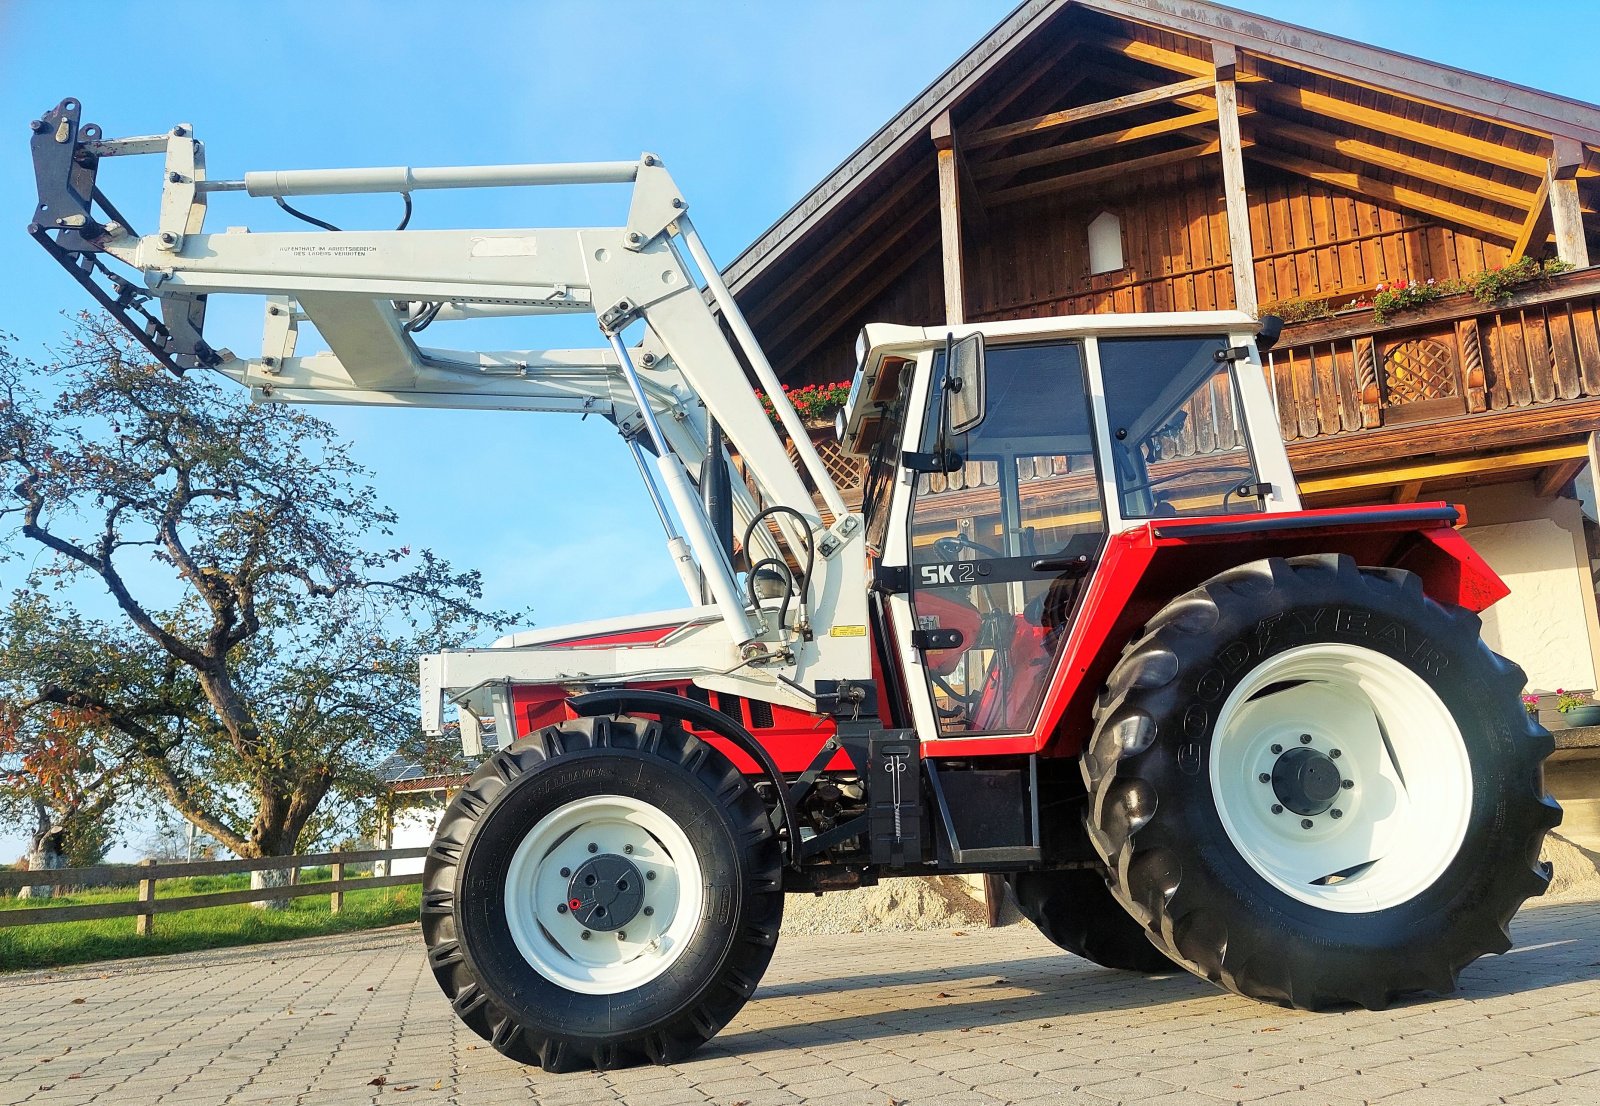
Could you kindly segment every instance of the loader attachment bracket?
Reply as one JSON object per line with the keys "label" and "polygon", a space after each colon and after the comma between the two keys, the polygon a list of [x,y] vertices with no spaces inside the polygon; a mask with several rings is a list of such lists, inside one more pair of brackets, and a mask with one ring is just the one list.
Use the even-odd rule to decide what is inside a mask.
{"label": "loader attachment bracket", "polygon": [[[110,236],[135,236],[133,229],[97,186],[101,132],[96,124],[81,125],[81,103],[69,97],[32,123],[31,149],[38,201],[28,233],[113,317],[163,365],[180,376],[187,367],[217,365],[223,358],[201,338],[205,309],[205,296],[164,297],[145,290],[113,272],[99,257]],[[160,299],[160,316],[145,307],[153,299]]]}

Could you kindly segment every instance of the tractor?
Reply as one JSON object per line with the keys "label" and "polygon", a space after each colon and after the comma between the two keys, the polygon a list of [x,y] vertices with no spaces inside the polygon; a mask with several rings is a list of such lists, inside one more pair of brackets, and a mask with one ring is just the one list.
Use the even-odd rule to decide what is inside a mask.
{"label": "tractor", "polygon": [[[866,467],[860,507],[847,503],[694,227],[687,202],[660,158],[573,164],[277,170],[213,179],[193,127],[108,139],[67,98],[33,123],[39,199],[30,234],[171,371],[225,376],[262,401],[561,412],[609,419],[637,465],[687,596],[682,609],[527,632],[422,658],[420,720],[432,732],[454,724],[477,766],[444,811],[423,872],[421,928],[430,967],[459,1018],[511,1059],[555,1071],[679,1061],[726,1026],[756,991],[779,937],[786,895],[861,887],[885,877],[976,873],[1004,877],[1025,916],[1059,947],[1109,968],[1149,974],[1184,969],[1243,996],[1295,1008],[1380,1007],[1414,991],[1450,992],[1470,961],[1508,949],[1511,916],[1549,882],[1539,846],[1561,813],[1542,783],[1552,739],[1521,706],[1522,672],[1481,641],[1479,614],[1508,590],[1460,533],[1461,510],[1447,503],[1303,510],[1262,363],[1280,324],[1229,311],[1063,317],[951,326],[867,325],[836,446]],[[431,189],[628,188],[626,221],[602,228],[338,230],[288,202],[328,195],[425,193]],[[605,341],[595,350],[448,349],[424,343],[432,321],[588,315]],[[139,235],[95,183],[101,160],[123,155],[160,162],[158,225]],[[302,231],[206,230],[207,204],[224,191],[270,199],[317,225]],[[262,297],[260,350],[236,354],[203,337],[209,298],[225,293]],[[301,327],[327,348],[297,352]]]}

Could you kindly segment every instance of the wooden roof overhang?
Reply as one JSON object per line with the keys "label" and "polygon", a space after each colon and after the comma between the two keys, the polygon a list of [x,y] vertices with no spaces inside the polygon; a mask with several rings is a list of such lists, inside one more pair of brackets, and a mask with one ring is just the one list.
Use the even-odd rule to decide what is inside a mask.
{"label": "wooden roof overhang", "polygon": [[[1553,234],[1563,254],[1588,258],[1588,241],[1600,239],[1591,180],[1600,176],[1600,108],[1208,3],[1174,6],[1155,0],[1032,0],[1021,5],[729,266],[728,277],[781,371],[789,370],[849,322],[851,309],[871,301],[945,241],[945,285],[960,284],[960,225],[982,228],[990,213],[1040,196],[1104,193],[1150,174],[1177,171],[1201,160],[1222,170],[1226,190],[1240,194],[1229,224],[1245,222],[1243,170],[1228,179],[1229,158],[1314,181],[1498,243],[1514,256],[1543,250]],[[1258,242],[1250,255],[1258,262],[1271,246]]]}

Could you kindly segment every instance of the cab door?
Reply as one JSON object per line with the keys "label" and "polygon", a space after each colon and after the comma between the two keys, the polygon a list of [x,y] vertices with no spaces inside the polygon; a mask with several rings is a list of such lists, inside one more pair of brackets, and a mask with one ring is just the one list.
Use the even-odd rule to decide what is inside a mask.
{"label": "cab door", "polygon": [[[1104,545],[1106,521],[1095,454],[1083,349],[1076,341],[988,347],[983,421],[948,443],[964,462],[952,472],[919,473],[913,478],[909,516],[909,607],[914,626],[910,640],[932,708],[939,738],[1031,731],[1077,608],[1079,594]],[[943,382],[942,353],[935,353],[921,449],[934,451]]]}

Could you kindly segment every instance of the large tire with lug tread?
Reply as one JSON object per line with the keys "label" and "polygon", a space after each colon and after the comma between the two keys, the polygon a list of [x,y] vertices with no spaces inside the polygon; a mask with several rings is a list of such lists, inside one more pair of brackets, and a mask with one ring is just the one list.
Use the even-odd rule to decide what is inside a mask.
{"label": "large tire with lug tread", "polygon": [[1453,991],[1459,971],[1479,956],[1509,949],[1509,921],[1526,897],[1544,892],[1550,874],[1538,859],[1542,839],[1561,811],[1544,790],[1542,764],[1554,743],[1519,703],[1524,674],[1480,642],[1478,616],[1428,599],[1417,576],[1396,569],[1361,568],[1347,556],[1261,560],[1224,572],[1161,609],[1115,666],[1097,709],[1096,730],[1084,758],[1089,836],[1108,866],[1113,892],[1161,948],[1190,971],[1246,996],[1310,1010],[1355,1003],[1376,1010],[1409,991]]}
{"label": "large tire with lug tread", "polygon": [[752,995],[773,953],[782,917],[781,848],[765,807],[751,785],[722,754],[673,723],[633,718],[595,718],[549,727],[489,756],[446,810],[425,863],[421,921],[431,967],[459,1017],[507,1057],[554,1072],[680,1061],[721,1029]]}
{"label": "large tire with lug tread", "polygon": [[1007,876],[1021,913],[1058,947],[1104,967],[1155,975],[1174,970],[1175,964],[1148,939],[1145,930],[1114,897],[1101,871],[1089,869],[1017,872]]}

